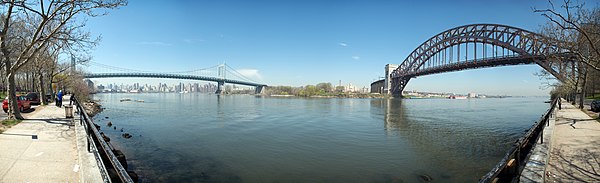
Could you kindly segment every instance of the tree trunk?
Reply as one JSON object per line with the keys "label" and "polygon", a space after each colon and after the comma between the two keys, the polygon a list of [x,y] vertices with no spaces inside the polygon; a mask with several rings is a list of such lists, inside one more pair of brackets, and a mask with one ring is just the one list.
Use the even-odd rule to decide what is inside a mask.
{"label": "tree trunk", "polygon": [[588,76],[587,69],[583,71],[583,78],[582,85],[581,96],[579,102],[579,108],[582,109],[584,108],[584,100],[586,95],[584,94],[586,94],[586,90],[585,90],[588,78]]}
{"label": "tree trunk", "polygon": [[17,119],[21,120],[25,118],[21,115],[21,114],[18,108],[18,103],[16,95],[16,91],[15,76],[14,74],[9,72],[10,70],[11,64],[9,60],[8,62],[8,58],[5,58],[5,67],[7,75],[7,79],[8,87],[7,91],[8,91],[9,102],[8,111],[8,118],[11,119]]}
{"label": "tree trunk", "polygon": [[43,105],[48,105],[48,104],[45,94],[46,93],[45,90],[44,82],[43,77],[43,73],[39,73],[39,79],[38,77],[39,83],[39,94],[42,106]]}

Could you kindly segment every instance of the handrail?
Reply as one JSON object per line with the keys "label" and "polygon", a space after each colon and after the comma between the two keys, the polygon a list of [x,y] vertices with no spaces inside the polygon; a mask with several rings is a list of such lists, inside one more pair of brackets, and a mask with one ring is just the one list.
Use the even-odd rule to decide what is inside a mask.
{"label": "handrail", "polygon": [[[79,101],[73,96],[73,102],[77,107],[80,117],[80,121],[83,125],[86,130],[86,134],[88,138],[88,152],[92,146],[95,149],[94,154],[103,172],[101,172],[105,182],[113,182],[110,177],[106,166],[111,166],[115,171],[121,183],[122,182],[132,183],[134,182],[129,175],[126,170],[119,161],[112,151],[112,149],[109,145],[104,139],[94,124],[93,119],[89,117]],[[99,148],[107,156],[108,162],[103,162],[101,156],[102,155],[98,152]],[[97,145],[94,140],[98,141],[100,146]]]}
{"label": "handrail", "polygon": [[498,164],[493,169],[480,179],[480,183],[497,182],[516,182],[520,174],[525,166],[530,153],[538,139],[542,138],[541,144],[543,141],[543,131],[559,101],[558,98],[553,100],[551,107],[546,112],[527,132],[525,135],[517,140]]}

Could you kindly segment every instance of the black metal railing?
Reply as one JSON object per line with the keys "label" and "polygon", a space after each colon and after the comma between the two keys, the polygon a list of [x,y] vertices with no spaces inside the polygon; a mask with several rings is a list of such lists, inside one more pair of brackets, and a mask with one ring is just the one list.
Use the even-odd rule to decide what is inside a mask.
{"label": "black metal railing", "polygon": [[87,140],[87,144],[88,152],[94,153],[96,159],[102,175],[104,182],[121,182],[132,183],[134,182],[129,175],[127,171],[120,162],[113,152],[113,148],[106,142],[101,134],[96,127],[94,123],[92,118],[88,116],[85,110],[80,102],[75,98],[73,98],[73,103],[77,106],[76,109],[77,114],[79,114],[80,123],[84,128],[86,132]]}
{"label": "black metal railing", "polygon": [[529,129],[525,135],[517,140],[504,157],[493,169],[480,179],[480,183],[497,182],[518,182],[520,175],[526,164],[529,154],[532,150],[538,139],[541,139],[541,143],[543,143],[543,131],[545,126],[549,125],[549,119],[551,118],[558,101],[557,99],[554,99],[551,106],[541,118]]}

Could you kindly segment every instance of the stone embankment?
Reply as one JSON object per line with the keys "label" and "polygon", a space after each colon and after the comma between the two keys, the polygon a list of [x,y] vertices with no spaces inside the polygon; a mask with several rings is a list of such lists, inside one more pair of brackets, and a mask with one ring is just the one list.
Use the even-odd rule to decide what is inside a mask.
{"label": "stone embankment", "polygon": [[83,107],[87,113],[88,116],[93,117],[97,114],[101,112],[102,112],[103,108],[101,106],[98,102],[98,101],[91,100],[87,102],[85,102]]}
{"label": "stone embankment", "polygon": [[[111,143],[111,138],[106,135],[100,125],[99,125],[94,122],[94,127],[99,131],[102,138],[108,145],[110,149],[117,158],[119,162],[127,171],[129,175],[134,182],[138,182],[139,179],[137,174],[133,170],[129,170],[127,160],[125,155],[122,151],[115,148]],[[92,118],[103,111],[105,109],[100,105],[98,100],[91,100],[84,103],[83,107],[89,117],[90,116]],[[118,179],[117,171],[109,167],[108,165],[107,170],[111,179],[116,180]],[[100,153],[103,158],[104,163],[111,161],[105,157],[107,156],[104,152],[100,151]],[[122,138],[128,139],[132,137],[132,135],[128,133],[123,133]],[[112,126],[115,131],[117,126],[113,126],[113,123],[109,121],[107,125],[110,130]],[[105,119],[110,118],[107,116],[103,118]],[[123,132],[123,128],[121,128],[121,132]]]}

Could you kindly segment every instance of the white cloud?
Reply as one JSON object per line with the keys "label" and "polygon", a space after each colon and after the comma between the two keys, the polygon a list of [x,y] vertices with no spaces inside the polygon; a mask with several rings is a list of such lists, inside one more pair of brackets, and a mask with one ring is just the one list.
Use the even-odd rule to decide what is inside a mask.
{"label": "white cloud", "polygon": [[192,43],[203,42],[206,40],[200,39],[184,39],[183,41],[187,43]]}
{"label": "white cloud", "polygon": [[343,47],[347,47],[348,45],[346,43],[340,42],[342,43],[338,43],[339,45]]}
{"label": "white cloud", "polygon": [[359,56],[352,56],[352,59],[357,60],[361,59],[360,58]]}
{"label": "white cloud", "polygon": [[144,45],[159,46],[171,46],[172,44],[164,42],[156,41],[146,41],[142,42],[135,43],[138,45]]}
{"label": "white cloud", "polygon": [[253,80],[262,80],[262,77],[258,70],[254,69],[238,69],[237,72],[246,77]]}

